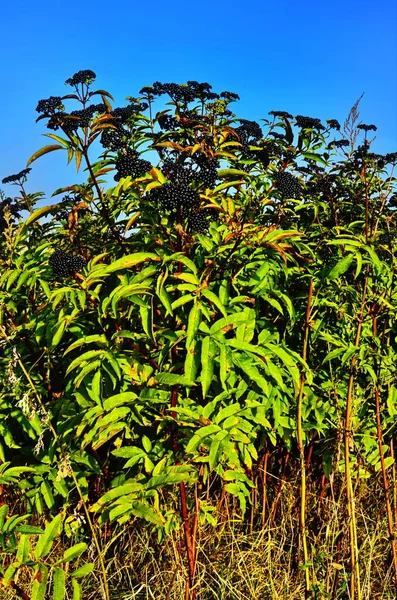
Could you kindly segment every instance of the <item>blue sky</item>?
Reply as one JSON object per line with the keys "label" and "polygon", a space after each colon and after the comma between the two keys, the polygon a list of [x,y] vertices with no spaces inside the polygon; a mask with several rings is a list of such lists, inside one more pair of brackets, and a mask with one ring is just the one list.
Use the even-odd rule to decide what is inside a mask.
{"label": "blue sky", "polygon": [[[378,129],[372,150],[381,153],[397,151],[397,6],[395,0],[333,0],[327,3],[310,1],[282,0],[271,2],[254,0],[222,2],[218,0],[152,2],[87,0],[47,1],[14,0],[3,5],[0,44],[2,68],[0,103],[0,180],[25,168],[27,159],[39,148],[50,141],[40,134],[47,132],[44,122],[35,123],[37,101],[52,95],[63,95],[72,89],[64,85],[65,80],[81,69],[91,69],[97,73],[95,88],[107,89],[116,99],[114,106],[125,106],[125,96],[137,96],[140,89],[156,81],[183,83],[189,80],[208,81],[216,92],[226,90],[239,93],[241,100],[232,107],[239,117],[258,120],[267,117],[271,109],[324,119],[335,118],[343,122],[355,101],[365,91],[360,107],[360,118],[365,124],[375,123]],[[77,174],[73,165],[66,166],[66,154],[55,152],[34,162],[26,189],[31,192],[45,191],[48,204],[52,192],[57,188],[86,180],[84,173]],[[9,196],[17,189],[7,185],[0,186]]]}

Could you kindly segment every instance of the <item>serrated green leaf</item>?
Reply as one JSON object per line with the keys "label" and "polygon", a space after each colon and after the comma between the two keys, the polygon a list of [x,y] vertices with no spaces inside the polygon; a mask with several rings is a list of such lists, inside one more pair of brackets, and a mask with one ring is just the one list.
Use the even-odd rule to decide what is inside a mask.
{"label": "serrated green leaf", "polygon": [[66,589],[66,573],[63,569],[58,567],[54,567],[53,572],[53,591],[52,600],[64,600]]}
{"label": "serrated green leaf", "polygon": [[346,272],[349,268],[354,258],[354,254],[350,254],[342,258],[331,270],[327,276],[327,279],[333,280],[339,277]]}
{"label": "serrated green leaf", "polygon": [[203,398],[206,398],[208,392],[211,385],[214,373],[215,358],[218,352],[218,348],[216,342],[210,336],[206,336],[203,340],[201,346],[201,372],[200,376],[202,389]]}
{"label": "serrated green leaf", "polygon": [[59,531],[62,523],[62,514],[58,514],[46,527],[37,544],[35,550],[35,557],[37,561],[45,557],[50,552],[54,538],[55,538]]}
{"label": "serrated green leaf", "polygon": [[93,571],[95,566],[93,563],[87,563],[70,574],[73,580],[74,579],[81,578],[87,575]]}

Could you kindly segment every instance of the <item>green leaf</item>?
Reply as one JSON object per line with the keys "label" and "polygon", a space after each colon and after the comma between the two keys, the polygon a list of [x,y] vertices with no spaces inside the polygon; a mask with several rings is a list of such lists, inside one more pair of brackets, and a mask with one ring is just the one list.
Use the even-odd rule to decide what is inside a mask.
{"label": "green leaf", "polygon": [[157,280],[156,287],[156,293],[163,305],[166,309],[167,314],[172,316],[173,312],[172,305],[164,284],[168,276],[168,272],[166,271],[160,274]]}
{"label": "green leaf", "polygon": [[327,162],[319,155],[315,153],[309,152],[303,152],[302,155],[304,158],[318,162],[326,166],[327,166]]}
{"label": "green leaf", "polygon": [[16,572],[22,564],[18,561],[13,561],[7,568],[4,573],[4,575],[2,579],[2,586],[7,587],[13,579]]}
{"label": "green leaf", "polygon": [[215,357],[217,353],[218,348],[216,342],[210,336],[206,336],[202,341],[201,354],[201,382],[203,398],[206,398],[208,392],[214,375],[214,369]]}
{"label": "green leaf", "polygon": [[134,495],[142,490],[142,485],[138,483],[126,483],[111,490],[104,494],[90,509],[92,512],[96,512],[99,508],[121,496],[134,494]]}
{"label": "green leaf", "polygon": [[200,428],[196,434],[190,439],[186,447],[185,452],[188,454],[194,452],[202,442],[203,439],[221,430],[220,426],[213,424]]}
{"label": "green leaf", "polygon": [[87,563],[70,574],[72,578],[81,578],[87,575],[93,571],[95,566],[94,563]]}
{"label": "green leaf", "polygon": [[8,506],[9,505],[5,504],[1,506],[0,507],[0,533],[2,533],[4,524],[8,511]]}
{"label": "green leaf", "polygon": [[327,277],[328,280],[333,280],[337,278],[346,272],[349,268],[354,258],[354,254],[350,254],[344,257],[332,268]]}
{"label": "green leaf", "polygon": [[73,598],[73,600],[82,600],[82,588],[80,582],[78,581],[74,578],[72,578]]}
{"label": "green leaf", "polygon": [[219,424],[224,420],[229,417],[238,414],[242,409],[239,403],[234,403],[220,410],[216,415],[214,419],[214,423]]}
{"label": "green leaf", "polygon": [[28,560],[31,547],[30,540],[30,536],[27,534],[22,534],[19,539],[17,552],[16,556],[17,560],[21,563],[25,563]]}
{"label": "green leaf", "polygon": [[187,349],[189,348],[193,341],[196,337],[201,320],[201,309],[199,304],[196,300],[194,304],[189,313],[187,329],[186,348]]}
{"label": "green leaf", "polygon": [[44,533],[42,529],[39,527],[34,526],[30,525],[21,525],[17,527],[16,527],[15,531],[20,533],[23,534],[36,535],[40,535]]}
{"label": "green leaf", "polygon": [[225,307],[222,303],[221,301],[216,294],[211,291],[207,289],[204,289],[201,291],[201,295],[207,298],[210,302],[214,304],[223,315],[225,317],[227,317],[227,312]]}
{"label": "green leaf", "polygon": [[105,354],[105,350],[92,350],[86,352],[75,359],[72,362],[69,366],[66,372],[66,376],[69,373],[78,366],[85,362],[90,361],[92,358],[102,356]]}
{"label": "green leaf", "polygon": [[87,336],[82,337],[72,344],[65,350],[64,355],[77,348],[83,345],[93,343],[107,345],[109,344],[108,339],[105,335],[101,334],[97,334],[93,335]]}
{"label": "green leaf", "polygon": [[161,384],[173,386],[176,385],[187,386],[192,387],[196,385],[194,381],[192,381],[185,375],[181,375],[170,373],[159,373],[155,375],[156,381]]}
{"label": "green leaf", "polygon": [[104,271],[107,274],[112,273],[119,270],[131,268],[132,267],[143,262],[154,261],[160,261],[161,259],[159,256],[153,253],[146,252],[141,252],[123,257],[115,261],[106,267]]}
{"label": "green leaf", "polygon": [[69,548],[64,551],[62,562],[69,562],[74,559],[81,555],[82,553],[86,551],[88,547],[86,543],[83,542],[76,544]]}
{"label": "green leaf", "polygon": [[67,324],[66,320],[63,320],[58,326],[58,327],[51,341],[51,349],[54,349],[60,342],[62,338],[66,328]]}
{"label": "green leaf", "polygon": [[142,502],[134,502],[131,507],[131,511],[136,517],[141,518],[151,523],[162,526],[165,522],[165,520],[160,513],[156,512],[149,504]]}
{"label": "green leaf", "polygon": [[61,145],[57,144],[51,144],[43,147],[39,150],[34,153],[29,159],[26,164],[26,168],[27,167],[40,157],[46,154],[54,151],[59,149],[63,149],[65,148]]}
{"label": "green leaf", "polygon": [[209,455],[209,466],[212,471],[219,463],[219,458],[221,450],[221,445],[225,438],[230,438],[229,431],[223,430],[217,433],[214,437],[211,443]]}
{"label": "green leaf", "polygon": [[40,566],[38,567],[32,587],[31,600],[45,600],[48,576],[48,568],[44,564],[40,564]]}
{"label": "green leaf", "polygon": [[58,514],[46,527],[36,546],[35,551],[35,557],[37,561],[43,558],[50,552],[52,545],[53,540],[58,533],[60,529],[62,522],[62,514]]}
{"label": "green leaf", "polygon": [[53,595],[51,600],[64,600],[65,593],[66,589],[65,587],[66,579],[66,573],[63,569],[58,567],[54,567],[53,572]]}

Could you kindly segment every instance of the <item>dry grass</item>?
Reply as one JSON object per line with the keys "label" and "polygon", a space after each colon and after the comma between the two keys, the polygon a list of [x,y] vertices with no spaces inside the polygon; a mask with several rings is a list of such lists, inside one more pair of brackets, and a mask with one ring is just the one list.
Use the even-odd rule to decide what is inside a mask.
{"label": "dry grass", "polygon": [[[273,521],[268,521],[262,529],[255,516],[253,528],[238,518],[239,511],[231,498],[226,500],[217,514],[217,527],[206,524],[199,525],[196,579],[197,600],[303,600],[305,596],[303,571],[300,567],[301,555],[298,526],[298,480],[284,485],[278,510]],[[137,522],[109,533],[102,532],[102,542],[112,600],[181,600],[185,599],[186,560],[182,530],[174,532],[160,545],[154,532]],[[314,583],[313,600],[349,600],[348,583],[349,568],[348,543],[348,530],[343,486],[329,486],[327,496],[320,502],[315,487],[309,488],[307,518],[308,538],[312,564],[311,571]],[[395,596],[386,523],[381,494],[365,482],[356,487],[356,506],[359,536],[362,600],[393,600]],[[102,597],[99,577],[86,578],[83,600],[98,600]],[[91,544],[86,561],[95,560],[95,550]],[[19,597],[10,590],[3,600],[14,600]],[[271,503],[266,514],[271,514]],[[26,590],[24,581],[19,584]],[[55,552],[63,550],[59,545]]]}

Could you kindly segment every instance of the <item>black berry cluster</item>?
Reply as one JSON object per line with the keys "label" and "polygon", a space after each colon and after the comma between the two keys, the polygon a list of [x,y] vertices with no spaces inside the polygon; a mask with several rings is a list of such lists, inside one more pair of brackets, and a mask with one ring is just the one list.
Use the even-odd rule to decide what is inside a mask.
{"label": "black berry cluster", "polygon": [[161,128],[162,129],[166,131],[174,130],[179,128],[179,121],[174,117],[170,115],[160,115],[157,120]]}
{"label": "black berry cluster", "polygon": [[96,74],[91,70],[81,70],[73,75],[73,76],[65,81],[65,84],[68,84],[72,86],[76,86],[79,84],[84,84],[88,85],[89,84],[96,79]]}
{"label": "black berry cluster", "polygon": [[262,138],[262,131],[260,125],[256,122],[243,119],[240,119],[241,126],[237,127],[236,130],[242,143],[246,143],[250,140],[257,140]]}
{"label": "black berry cluster", "polygon": [[330,127],[331,129],[335,129],[340,130],[341,126],[339,122],[335,119],[330,119],[326,121]]}
{"label": "black berry cluster", "polygon": [[16,182],[20,183],[22,179],[24,179],[28,174],[31,170],[31,168],[28,168],[23,170],[17,174],[15,174],[5,177],[2,181],[3,184],[13,183]]}
{"label": "black berry cluster", "polygon": [[177,184],[188,185],[195,181],[196,175],[191,166],[187,166],[177,162],[168,158],[164,160],[162,170],[165,176],[173,183]]}
{"label": "black berry cluster", "polygon": [[271,132],[268,134],[272,136],[276,139],[280,139],[280,140],[285,138],[285,135],[277,132]]}
{"label": "black berry cluster", "polygon": [[206,82],[200,83],[196,81],[187,81],[187,85],[190,91],[194,97],[194,99],[198,99],[202,101],[218,98],[218,94],[211,92],[212,86]]}
{"label": "black berry cluster", "polygon": [[2,232],[6,229],[8,225],[4,215],[5,210],[8,209],[10,214],[14,217],[20,218],[20,212],[23,208],[23,205],[19,202],[10,198],[6,198],[0,201],[0,232]]}
{"label": "black berry cluster", "polygon": [[335,140],[329,143],[327,147],[329,149],[334,147],[336,148],[340,148],[345,147],[350,145],[350,142],[347,140],[344,139],[340,140]]}
{"label": "black berry cluster", "polygon": [[[210,91],[212,88],[207,82],[201,83],[195,81],[188,81],[187,84],[165,83],[155,82],[149,89],[151,95],[159,96],[165,94],[169,95],[174,102],[181,102],[186,104],[195,100],[198,99],[202,101],[214,99],[219,97],[218,95]],[[146,90],[148,88],[144,88],[140,91]]]}
{"label": "black berry cluster", "polygon": [[42,113],[43,116],[49,116],[53,115],[58,111],[64,111],[64,106],[62,102],[62,98],[57,96],[52,96],[47,99],[43,99],[38,102],[36,109],[37,112]]}
{"label": "black berry cluster", "polygon": [[228,91],[224,91],[220,93],[220,97],[230,101],[233,101],[240,100],[240,98],[238,94],[231,92]]}
{"label": "black berry cluster", "polygon": [[56,250],[49,259],[49,263],[52,268],[55,275],[61,278],[69,276],[73,276],[76,272],[80,272],[86,265],[86,261],[82,257],[78,256],[60,250]]}
{"label": "black berry cluster", "polygon": [[397,152],[392,152],[394,153],[387,153],[384,158],[385,158],[387,164],[396,164],[397,162]]}
{"label": "black berry cluster", "polygon": [[61,127],[64,132],[71,132],[76,130],[80,127],[88,127],[93,116],[98,113],[102,114],[107,112],[107,108],[105,104],[94,104],[96,105],[91,105],[83,109],[73,111],[69,114],[62,111],[56,112],[52,115],[47,123],[47,129],[57,130]]}
{"label": "black berry cluster", "polygon": [[313,129],[325,129],[323,125],[321,123],[320,119],[298,115],[298,116],[295,117],[296,121],[296,126],[297,126],[304,129],[308,128]]}
{"label": "black berry cluster", "polygon": [[139,158],[135,152],[128,150],[126,154],[123,154],[118,157],[116,161],[116,168],[117,172],[113,180],[118,181],[123,177],[132,176],[130,177],[136,178],[141,177],[147,173],[152,167],[150,162]]}
{"label": "black berry cluster", "polygon": [[285,111],[271,111],[268,113],[272,115],[275,117],[279,117],[288,119],[292,119],[293,117],[294,116]]}
{"label": "black berry cluster", "polygon": [[183,209],[187,210],[198,208],[200,201],[200,197],[197,191],[186,185],[179,185],[172,183],[166,183],[168,184],[153,189],[148,193],[148,197],[152,200],[159,202],[163,210],[175,211],[179,209]]}
{"label": "black berry cluster", "polygon": [[131,103],[130,105],[123,107],[115,108],[111,113],[112,116],[116,118],[119,123],[123,124],[127,122],[133,116],[140,113],[145,111],[148,107],[148,103]]}
{"label": "black berry cluster", "polygon": [[62,124],[62,129],[65,131],[74,131],[81,127],[89,127],[90,121],[96,113],[102,114],[107,112],[107,107],[103,104],[98,104],[96,105],[92,105],[80,110],[74,110],[69,114],[64,114],[64,120]]}
{"label": "black berry cluster", "polygon": [[198,183],[202,183],[207,188],[211,188],[215,187],[218,178],[218,174],[219,162],[215,160],[200,159],[198,160],[199,170],[196,174],[195,178]]}
{"label": "black berry cluster", "polygon": [[299,198],[301,194],[301,185],[297,177],[285,171],[277,172],[276,179],[277,186],[285,198]]}
{"label": "black berry cluster", "polygon": [[109,128],[104,129],[101,135],[100,142],[103,147],[113,151],[121,150],[126,147],[126,143],[122,136],[127,132],[121,127],[115,128],[117,129]]}
{"label": "black berry cluster", "polygon": [[211,221],[215,220],[217,216],[217,211],[214,211],[214,209],[203,209],[196,212],[192,211],[188,216],[187,222],[189,230],[204,234],[208,231]]}
{"label": "black berry cluster", "polygon": [[364,124],[360,124],[356,126],[358,127],[357,128],[365,131],[369,131],[371,130],[376,131],[377,129],[377,127],[375,125],[371,124],[370,125]]}

